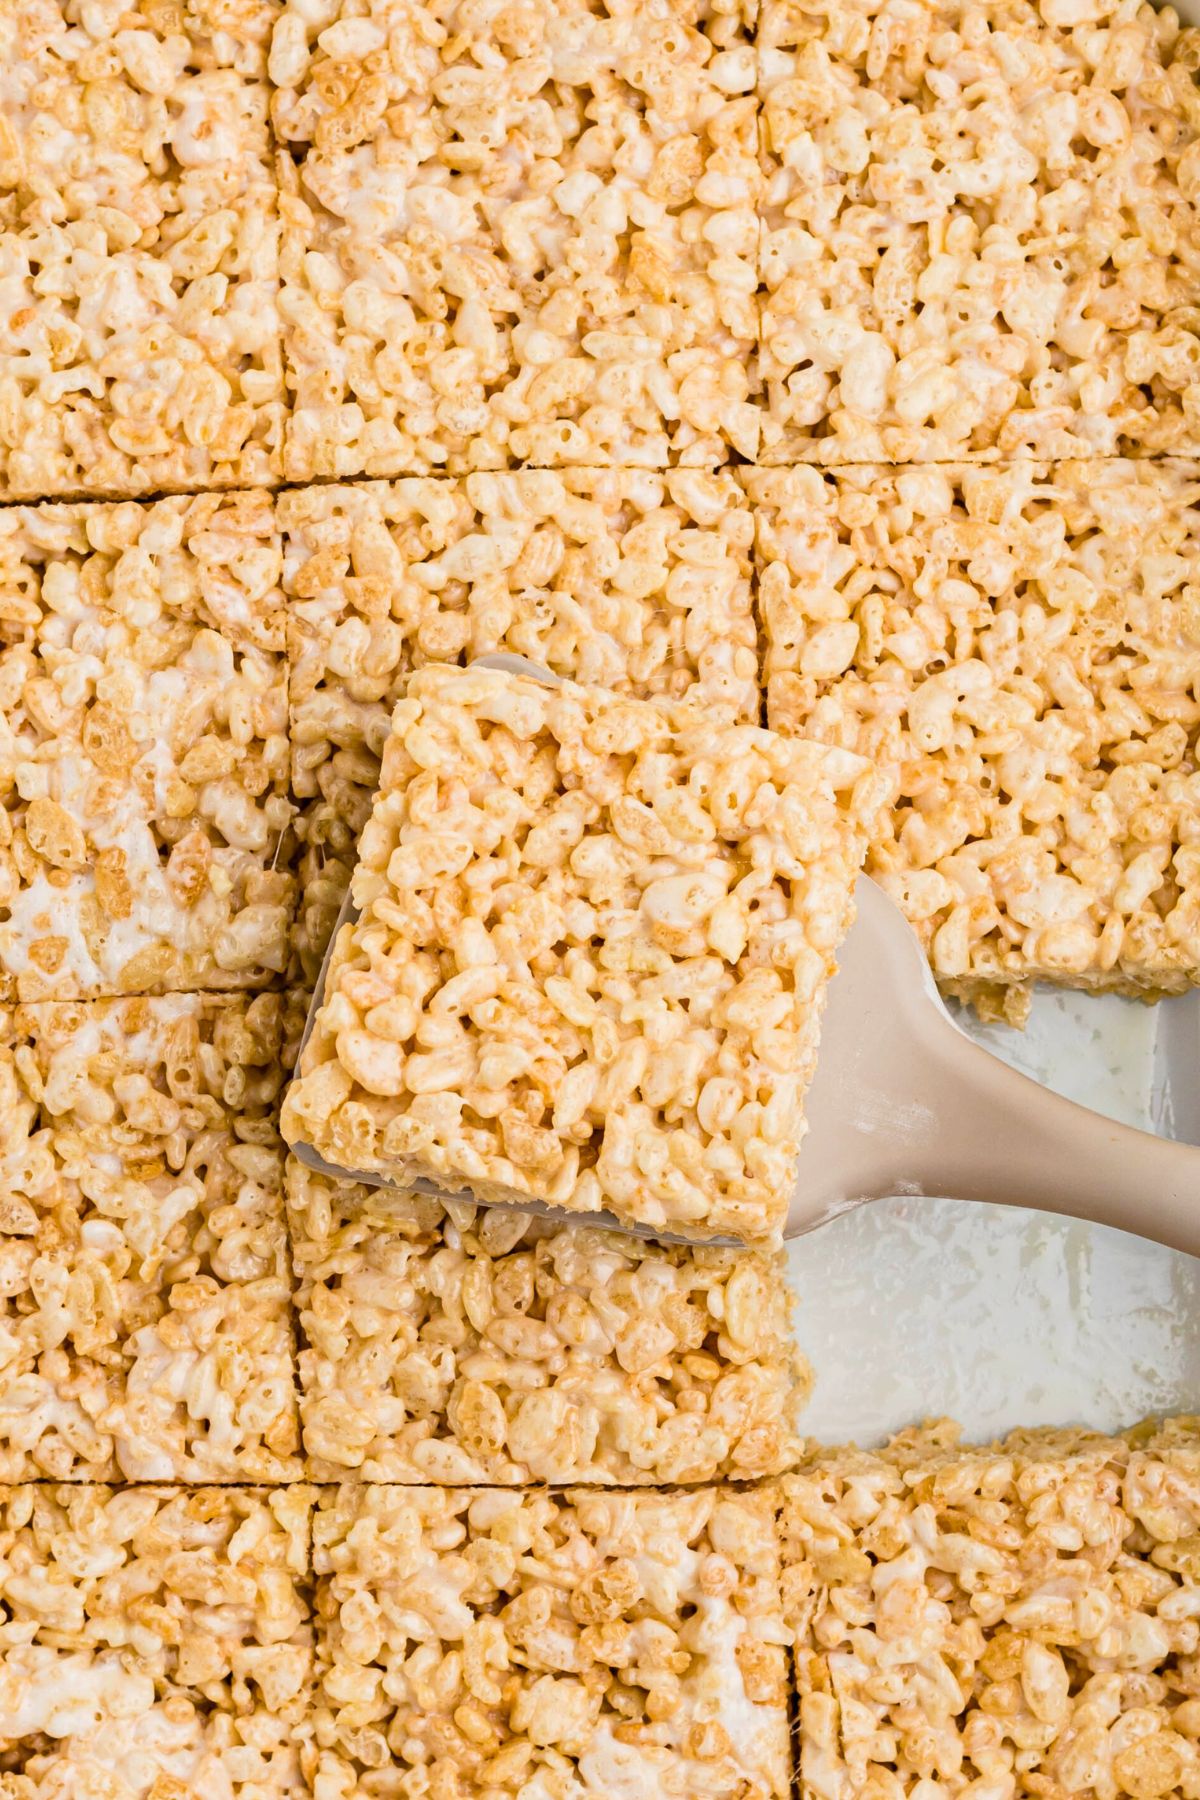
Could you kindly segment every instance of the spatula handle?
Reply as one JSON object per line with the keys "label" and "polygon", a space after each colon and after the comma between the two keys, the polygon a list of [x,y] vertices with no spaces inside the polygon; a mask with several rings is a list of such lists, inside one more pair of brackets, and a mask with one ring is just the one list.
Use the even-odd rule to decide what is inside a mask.
{"label": "spatula handle", "polygon": [[917,939],[892,903],[873,882],[861,880],[857,896],[859,919],[845,944],[826,1015],[816,1076],[808,1098],[809,1134],[803,1145],[787,1234],[795,1237],[862,1200],[914,1192],[1030,1207],[1125,1229],[1200,1257],[1200,1148],[1134,1130],[1057,1095],[994,1057],[957,1027],[937,993]]}
{"label": "spatula handle", "polygon": [[932,1118],[910,1138],[907,1160],[923,1190],[999,1204],[1015,1204],[1092,1221],[1145,1236],[1177,1250],[1200,1256],[1200,1150],[1117,1123],[1063,1098],[1006,1065],[950,1026],[939,1047],[943,1056],[938,1081],[925,1090],[933,1095]]}

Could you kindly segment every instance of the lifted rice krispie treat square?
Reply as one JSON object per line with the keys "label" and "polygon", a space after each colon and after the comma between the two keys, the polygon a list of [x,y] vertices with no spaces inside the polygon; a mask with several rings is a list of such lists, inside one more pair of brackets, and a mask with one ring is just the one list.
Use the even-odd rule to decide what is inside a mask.
{"label": "lifted rice krispie treat square", "polygon": [[1196,1680],[1197,1615],[1200,1611],[1200,1421],[1183,1419],[1109,1440],[1081,1431],[1022,1432],[989,1449],[956,1449],[957,1427],[907,1434],[879,1454],[823,1449],[783,1484],[787,1620],[796,1629],[800,1792],[827,1800],[918,1800],[934,1791],[949,1796],[1127,1795],[1142,1800],[1200,1793],[1200,1701]]}
{"label": "lifted rice krispie treat square", "polygon": [[757,103],[746,7],[737,0],[405,0],[289,0],[275,30],[270,61],[275,132],[295,150],[292,191],[283,193],[282,306],[292,407],[284,462],[288,479],[531,465],[717,466],[734,450],[753,457],[760,423],[749,372],[756,331]]}
{"label": "lifted rice krispie treat square", "polygon": [[313,981],[349,878],[359,834],[368,817],[392,710],[413,668],[429,661],[468,660],[496,649],[522,654],[569,678],[642,696],[694,694],[739,721],[759,722],[758,643],[750,586],[751,515],[740,486],[729,471],[544,470],[313,488],[282,493],[277,500],[288,614],[293,791],[301,803],[299,826],[304,845],[297,941],[304,972]]}
{"label": "lifted rice krispie treat square", "polygon": [[780,1606],[776,1492],[705,1489],[672,1495],[472,1491],[391,1487],[344,1487],[324,1491],[313,1521],[317,1598],[316,1794],[354,1800],[377,1794],[425,1793],[483,1800],[539,1795],[676,1800],[783,1800],[791,1792],[783,1625]]}
{"label": "lifted rice krispie treat square", "polygon": [[827,981],[853,910],[853,885],[878,796],[877,779],[860,757],[722,720],[704,706],[631,700],[600,689],[433,664],[415,674],[395,711],[374,812],[363,834],[351,892],[359,916],[338,933],[314,1030],[284,1104],[284,1133],[344,1170],[428,1181],[490,1201],[536,1200],[657,1230],[754,1240],[778,1237],[787,1208]]}
{"label": "lifted rice krispie treat square", "polygon": [[71,999],[95,995],[263,985],[287,967],[294,880],[287,868],[290,820],[286,665],[277,540],[269,495],[257,493],[135,503],[0,509],[0,999]]}
{"label": "lifted rice krispie treat square", "polygon": [[75,1487],[40,1484],[0,1489],[0,1785],[7,1800],[278,1800],[297,1800],[309,1791],[300,1767],[312,1694],[312,1624],[306,1589],[313,1489]]}
{"label": "lifted rice krispie treat square", "polygon": [[6,1124],[0,1152],[0,1477],[200,1481],[283,1480],[300,1475],[283,1199],[283,1167],[273,1116],[280,1086],[280,999],[188,995],[18,1007],[0,1045],[0,1113]]}
{"label": "lifted rice krispie treat square", "polygon": [[895,782],[895,798],[866,864],[914,923],[942,987],[1019,1021],[1035,979],[1138,993],[1178,992],[1200,979],[1200,464],[1115,460],[1055,465],[770,471],[748,475],[756,522],[769,723],[876,757]]}
{"label": "lifted rice krispie treat square", "polygon": [[810,1377],[788,1334],[789,1297],[781,1256],[717,1248],[653,1245],[633,1236],[551,1223],[522,1214],[330,1180],[288,1158],[288,1215],[298,1289],[303,1432],[309,1472],[315,1479],[342,1479],[349,1470],[368,1481],[526,1485],[532,1482],[638,1485],[760,1477],[789,1468],[799,1454],[792,1418]]}
{"label": "lifted rice krispie treat square", "polygon": [[0,11],[0,499],[132,494],[259,482],[279,474],[284,396],[277,297],[278,224],[267,120],[266,48],[275,8],[270,0],[182,0],[175,5],[156,0],[10,0]]}
{"label": "lifted rice krispie treat square", "polygon": [[1031,455],[1045,458],[1200,451],[1200,212],[1200,97],[1195,82],[1200,36],[1171,10],[1132,0],[929,0],[765,0],[758,35],[765,178],[761,374],[768,396],[761,461],[846,463]]}

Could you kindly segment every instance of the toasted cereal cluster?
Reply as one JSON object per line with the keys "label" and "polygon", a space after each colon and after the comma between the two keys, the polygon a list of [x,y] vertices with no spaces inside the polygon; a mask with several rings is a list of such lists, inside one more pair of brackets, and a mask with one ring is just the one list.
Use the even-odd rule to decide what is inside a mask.
{"label": "toasted cereal cluster", "polygon": [[137,0],[8,0],[0,9],[0,499],[127,494],[262,481],[279,472],[284,401],[277,291],[278,225],[267,121],[266,42],[275,9],[270,0]]}
{"label": "toasted cereal cluster", "polygon": [[9,1800],[283,1800],[308,1793],[301,1772],[301,1749],[311,1705],[312,1625],[305,1589],[313,1490],[295,1486],[275,1490],[42,1485],[0,1488],[0,1792]]}
{"label": "toasted cereal cluster", "polygon": [[263,985],[287,965],[294,884],[285,855],[290,823],[286,665],[278,588],[278,545],[270,496],[260,493],[136,503],[0,509],[0,999],[72,999],[96,995]]}
{"label": "toasted cereal cluster", "polygon": [[290,1479],[300,1474],[282,1192],[284,1170],[273,1118],[279,1090],[280,998],[173,995],[155,998],[25,1005],[15,1009],[0,1057],[0,1477],[202,1481]]}
{"label": "toasted cereal cluster", "polygon": [[508,1209],[483,1208],[327,1179],[288,1159],[288,1213],[298,1285],[303,1435],[312,1477],[337,1480],[352,1469],[364,1481],[507,1484],[584,1482],[628,1486],[760,1477],[791,1467],[798,1450],[791,1416],[807,1385],[808,1371],[788,1341],[788,1294],[781,1259],[754,1251],[656,1245],[627,1234],[556,1224]]}
{"label": "toasted cereal cluster", "polygon": [[278,502],[288,617],[293,790],[301,802],[301,909],[297,935],[304,972],[313,980],[346,887],[376,782],[392,709],[414,667],[427,662],[465,660],[499,649],[522,654],[576,680],[640,695],[699,696],[729,717],[754,723],[759,719],[758,642],[750,592],[751,513],[733,473],[682,469],[665,473],[572,469],[315,487],[283,493]]}
{"label": "toasted cereal cluster", "polygon": [[1028,461],[988,467],[797,469],[750,473],[747,488],[755,504],[769,723],[875,757],[895,780],[895,801],[868,856],[867,868],[905,909],[946,988],[1020,1019],[1033,979],[1152,995],[1180,991],[1200,978],[1200,464],[1117,460],[1040,466]]}
{"label": "toasted cereal cluster", "polygon": [[411,678],[384,751],[380,793],[362,840],[351,892],[358,917],[339,931],[314,1029],[284,1103],[284,1133],[344,1169],[428,1180],[487,1199],[533,1199],[650,1228],[755,1240],[777,1236],[787,1208],[827,980],[853,909],[853,884],[878,799],[878,781],[862,758],[746,725],[724,725],[706,708],[635,700],[569,682],[556,687],[498,671],[430,664]]}
{"label": "toasted cereal cluster", "polygon": [[1088,1795],[1150,1800],[1200,1794],[1200,1421],[1185,1419],[1108,1440],[1080,1431],[1018,1433],[991,1450],[956,1449],[956,1429],[907,1434],[881,1454],[819,1450],[784,1485],[785,1610],[797,1633],[800,1791],[819,1800],[919,1800],[930,1794],[1014,1797]]}
{"label": "toasted cereal cluster", "polygon": [[712,466],[757,448],[759,411],[751,398],[750,364],[756,332],[757,160],[754,56],[739,0],[287,0],[274,34],[270,59],[275,133],[297,153],[284,167],[281,305],[292,402],[284,465],[288,479],[542,465]]}
{"label": "toasted cereal cluster", "polygon": [[775,1492],[704,1489],[672,1495],[472,1491],[375,1486],[324,1490],[313,1523],[317,1595],[317,1796],[432,1795],[472,1800],[589,1795],[619,1800],[783,1800],[790,1793],[783,1620],[780,1605]]}
{"label": "toasted cereal cluster", "polygon": [[766,390],[762,461],[898,462],[979,455],[1057,457],[1200,451],[1200,211],[1200,32],[1141,0],[765,0],[757,30],[765,176],[760,373]]}

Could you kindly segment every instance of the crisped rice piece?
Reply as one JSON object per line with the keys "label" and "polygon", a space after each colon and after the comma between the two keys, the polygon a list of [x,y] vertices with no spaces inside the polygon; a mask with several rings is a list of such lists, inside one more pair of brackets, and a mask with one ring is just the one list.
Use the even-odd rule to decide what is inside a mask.
{"label": "crisped rice piece", "polygon": [[754,502],[769,723],[876,757],[895,782],[895,798],[866,866],[901,905],[920,936],[943,988],[1020,1019],[1034,979],[1149,996],[1183,990],[1200,976],[1200,464],[1114,460],[1042,466],[1027,461],[992,467],[798,469],[751,473],[747,487]]}
{"label": "crisped rice piece", "polygon": [[301,965],[313,981],[345,890],[359,835],[368,815],[391,713],[413,668],[431,660],[454,661],[501,649],[525,655],[570,678],[643,696],[697,694],[733,719],[759,721],[758,647],[750,590],[751,515],[733,474],[680,469],[663,474],[626,470],[529,471],[309,488],[279,495],[288,618],[293,791],[301,802],[301,906],[296,932]]}
{"label": "crisped rice piece", "polygon": [[417,1177],[491,1201],[536,1200],[658,1231],[777,1240],[787,1210],[827,981],[853,912],[853,886],[878,797],[878,779],[861,757],[722,720],[701,704],[640,701],[568,682],[554,688],[524,676],[430,663],[410,680],[384,751],[380,793],[363,836],[350,894],[358,914],[337,934],[321,1006],[283,1110],[283,1132],[341,1168],[407,1183]]}
{"label": "crisped rice piece", "polygon": [[291,405],[284,461],[288,479],[561,465],[718,466],[733,449],[752,457],[760,424],[749,371],[755,336],[758,171],[754,59],[744,5],[718,0],[525,0],[289,0],[275,29],[270,63],[275,131],[297,154],[284,165],[281,304]]}
{"label": "crisped rice piece", "polygon": [[277,538],[269,495],[256,493],[137,503],[0,508],[0,998],[59,999],[177,989],[263,986],[287,966],[294,880],[287,867],[290,821],[286,666]]}
{"label": "crisped rice piece", "polygon": [[1200,1711],[1195,1668],[1200,1598],[1200,1420],[1182,1419],[1108,1439],[1079,1430],[1019,1432],[991,1448],[957,1448],[955,1426],[904,1434],[878,1456],[854,1450],[818,1450],[782,1485],[786,1617],[796,1633],[801,1794],[823,1800],[920,1800],[931,1792],[1006,1800],[1077,1794],[1193,1799],[1200,1791]]}
{"label": "crisped rice piece", "polygon": [[10,1800],[298,1800],[309,1791],[300,1766],[311,1706],[312,1622],[305,1592],[313,1489],[79,1487],[44,1485],[0,1488],[0,1770],[0,1791]]}
{"label": "crisped rice piece", "polygon": [[1029,455],[1041,458],[1200,451],[1200,96],[1195,81],[1200,35],[1170,8],[1126,0],[765,0],[758,35],[765,182],[760,373],[768,396],[760,461],[887,462]]}
{"label": "crisped rice piece", "polygon": [[278,221],[267,121],[266,47],[275,8],[268,0],[85,4],[80,0],[0,0],[0,499],[135,495],[173,488],[215,488],[279,475],[284,397],[278,308]]}
{"label": "crisped rice piece", "polygon": [[0,1476],[9,1481],[35,1478],[218,1481],[292,1479],[300,1472],[283,1201],[283,1167],[273,1114],[280,1084],[280,997],[175,996],[17,1007],[0,1050],[0,1113],[6,1125],[0,1152]]}
{"label": "crisped rice piece", "polygon": [[[468,1800],[540,1795],[618,1800],[783,1800],[790,1792],[783,1621],[780,1607],[776,1492],[705,1488],[675,1495],[480,1491],[370,1486],[324,1490],[313,1523],[317,1595],[317,1793],[358,1800],[370,1795],[440,1792]],[[442,1786],[425,1788],[432,1765]]]}
{"label": "crisped rice piece", "polygon": [[301,1410],[308,1471],[315,1479],[357,1478],[369,1481],[505,1484],[585,1482],[626,1486],[758,1477],[778,1473],[797,1459],[792,1412],[810,1377],[788,1337],[788,1294],[781,1257],[745,1250],[653,1245],[635,1237],[551,1223],[521,1214],[329,1180],[289,1158],[286,1193],[304,1348],[300,1351]]}

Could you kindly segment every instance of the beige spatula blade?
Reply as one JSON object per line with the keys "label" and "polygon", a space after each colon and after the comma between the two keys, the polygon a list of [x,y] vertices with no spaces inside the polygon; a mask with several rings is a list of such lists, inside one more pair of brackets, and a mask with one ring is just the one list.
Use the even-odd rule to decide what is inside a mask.
{"label": "beige spatula blade", "polygon": [[994,1057],[960,1030],[941,1000],[916,937],[884,892],[865,877],[858,882],[858,917],[841,951],[823,1023],[817,1071],[805,1106],[809,1121],[786,1236],[799,1236],[859,1202],[895,1194],[931,1194],[1030,1207],[1115,1226],[1200,1256],[1200,1149],[1123,1126],[1055,1094]]}

